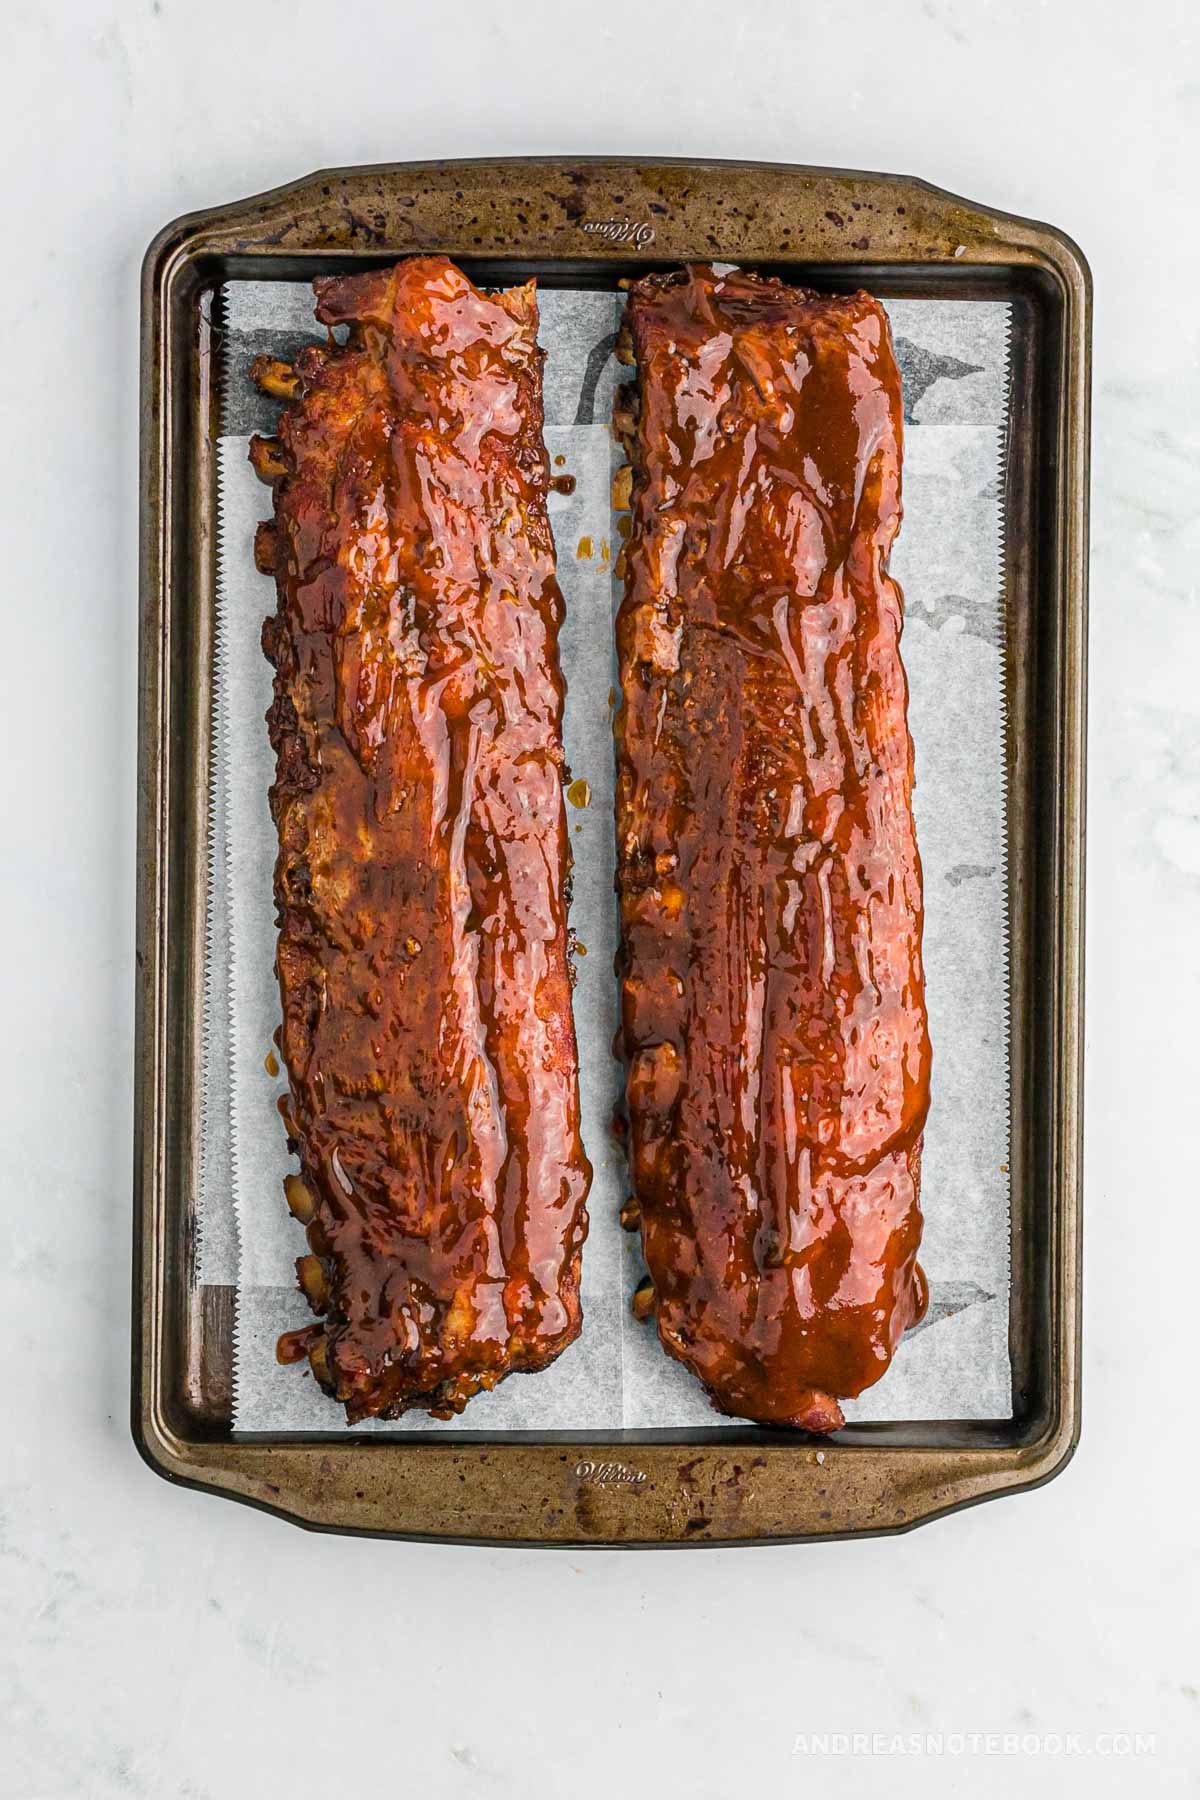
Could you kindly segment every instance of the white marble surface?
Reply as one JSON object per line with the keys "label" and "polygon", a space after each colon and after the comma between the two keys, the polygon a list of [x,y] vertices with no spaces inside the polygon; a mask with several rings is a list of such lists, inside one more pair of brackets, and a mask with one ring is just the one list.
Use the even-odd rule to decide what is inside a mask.
{"label": "white marble surface", "polygon": [[[717,1800],[736,1793],[1192,1793],[1200,1751],[1193,1355],[1199,1230],[1194,1162],[1200,851],[1200,674],[1196,174],[1200,150],[1200,41],[1186,4],[955,4],[918,0],[842,13],[787,4],[415,5],[16,1],[5,14],[0,120],[7,242],[0,454],[5,573],[3,974],[4,1244],[0,1278],[9,1374],[0,1457],[0,1795],[275,1800],[319,1791],[594,1796],[637,1790]],[[1047,1490],[959,1514],[900,1540],[771,1550],[587,1555],[403,1546],[307,1537],[270,1518],[158,1483],[138,1461],[127,1432],[136,559],[136,282],[143,244],[167,217],[329,164],[461,153],[596,152],[624,148],[894,168],[1068,228],[1088,252],[1096,280],[1085,1431],[1075,1464]],[[796,1734],[926,1732],[1155,1733],[1153,1757],[1074,1756],[796,1755]]]}

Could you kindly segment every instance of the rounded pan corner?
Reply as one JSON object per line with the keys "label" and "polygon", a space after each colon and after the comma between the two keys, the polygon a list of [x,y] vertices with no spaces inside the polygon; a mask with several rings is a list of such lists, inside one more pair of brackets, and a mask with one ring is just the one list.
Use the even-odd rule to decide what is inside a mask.
{"label": "rounded pan corner", "polygon": [[1079,1445],[1082,1427],[1081,1411],[1076,1394],[1074,1405],[1057,1426],[1049,1428],[1028,1450],[1029,1464],[1024,1477],[1018,1484],[1019,1491],[1025,1491],[1048,1484],[1063,1473],[1073,1458]]}
{"label": "rounded pan corner", "polygon": [[[263,1511],[301,1529],[359,1535],[352,1522],[324,1523],[300,1510],[298,1501],[290,1503],[284,1489],[243,1468],[240,1448],[227,1445],[196,1446],[197,1454],[189,1455],[184,1441],[176,1437],[157,1415],[155,1406],[143,1407],[135,1395],[130,1422],[132,1441],[143,1463],[156,1476],[168,1484]],[[372,1535],[401,1535],[378,1531]]]}
{"label": "rounded pan corner", "polygon": [[135,1391],[130,1417],[130,1434],[135,1448],[142,1461],[152,1472],[165,1481],[175,1484],[186,1481],[185,1471],[187,1464],[171,1435],[163,1430],[152,1409],[146,1409]]}
{"label": "rounded pan corner", "polygon": [[147,246],[141,262],[141,292],[147,297],[164,292],[171,274],[197,254],[202,240],[205,225],[212,215],[206,211],[194,211],[177,217],[158,229]]}
{"label": "rounded pan corner", "polygon": [[[987,261],[995,260],[994,251],[1011,249],[1058,279],[1066,290],[1077,295],[1085,307],[1090,307],[1093,287],[1091,267],[1079,243],[1061,227],[983,204],[917,176],[848,171],[831,171],[862,183],[895,186],[924,199],[942,228],[956,227],[964,233],[974,226],[980,249],[987,251]],[[961,247],[955,246],[954,261],[961,253]]]}
{"label": "rounded pan corner", "polygon": [[1029,1445],[1006,1452],[981,1480],[963,1480],[960,1491],[951,1498],[940,1497],[931,1489],[929,1505],[917,1510],[907,1529],[995,1500],[1030,1492],[1047,1485],[1063,1473],[1074,1456],[1080,1437],[1080,1417],[1077,1409],[1057,1425],[1052,1425]]}
{"label": "rounded pan corner", "polygon": [[1093,292],[1093,278],[1090,264],[1083,250],[1074,238],[1061,228],[1042,221],[1014,218],[1010,222],[1021,229],[1023,246],[1033,253],[1034,263],[1056,281],[1077,310],[1079,323],[1085,333],[1089,331]]}
{"label": "rounded pan corner", "polygon": [[1090,307],[1093,295],[1093,277],[1090,263],[1080,244],[1068,233],[1059,227],[1042,222],[1038,222],[1032,227],[1045,242],[1053,244],[1058,254],[1057,259],[1061,268],[1069,270],[1074,279],[1072,285],[1076,286],[1086,304]]}

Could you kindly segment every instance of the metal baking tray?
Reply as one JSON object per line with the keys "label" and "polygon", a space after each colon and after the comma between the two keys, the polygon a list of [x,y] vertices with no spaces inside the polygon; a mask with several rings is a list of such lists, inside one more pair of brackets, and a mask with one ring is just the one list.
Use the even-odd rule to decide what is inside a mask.
{"label": "metal baking tray", "polygon": [[[974,1502],[1048,1481],[1069,1461],[1079,1433],[1080,1228],[1085,656],[1091,292],[1085,258],[1061,231],[983,208],[906,177],[792,166],[626,159],[541,159],[405,164],[321,172],[270,193],[174,221],[150,245],[142,277],[141,520],[133,1434],[144,1457],[164,1477],[269,1509],[308,1527],[410,1538],[574,1545],[732,1544],[892,1532]],[[1000,297],[1013,305],[1013,398],[1006,501],[1012,1230],[1011,1345],[1015,1417],[1004,1422],[858,1424],[823,1442],[753,1428],[585,1434],[234,1437],[231,1428],[233,1290],[195,1286],[205,874],[213,633],[216,408],[213,297],[230,278],[303,280],[434,249],[460,259],[476,280],[590,286],[690,259],[741,262],[828,290],[865,286],[881,297]]]}

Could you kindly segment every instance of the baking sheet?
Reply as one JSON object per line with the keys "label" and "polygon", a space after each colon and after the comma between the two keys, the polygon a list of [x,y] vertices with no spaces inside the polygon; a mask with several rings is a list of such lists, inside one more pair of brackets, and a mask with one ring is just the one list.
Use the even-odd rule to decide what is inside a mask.
{"label": "baking sheet", "polygon": [[[1006,427],[1009,308],[1001,302],[908,301],[888,305],[906,390],[905,521],[891,564],[907,595],[904,643],[917,774],[915,806],[926,893],[925,965],[934,1056],[933,1101],[923,1157],[924,1265],[932,1286],[929,1315],[904,1341],[885,1380],[844,1409],[849,1420],[1008,1418],[1012,1414],[1008,1338],[1008,1084],[1001,616],[1003,447]],[[271,429],[276,409],[252,391],[246,371],[260,350],[288,356],[316,334],[307,285],[233,282],[225,291],[226,394],[219,457],[223,517],[218,559],[215,751],[206,981],[200,1280],[237,1285],[234,1427],[248,1431],[342,1430],[341,1413],[304,1372],[274,1362],[277,1334],[312,1317],[294,1286],[294,1260],[306,1247],[282,1200],[282,1177],[292,1169],[275,1103],[285,1084],[266,1069],[278,1013],[271,878],[276,844],[265,797],[274,771],[263,720],[272,688],[258,633],[274,596],[252,563],[252,535],[270,500],[245,459],[250,432]],[[556,472],[575,475],[575,492],[550,498],[567,617],[561,647],[568,692],[564,734],[571,772],[591,784],[591,806],[568,810],[576,861],[571,922],[585,947],[575,997],[584,1139],[595,1170],[583,1267],[584,1333],[547,1372],[509,1380],[450,1422],[415,1415],[371,1430],[496,1431],[734,1426],[713,1412],[697,1384],[630,1315],[629,1298],[642,1272],[637,1238],[621,1231],[616,1216],[628,1190],[623,1157],[608,1128],[622,1075],[610,1052],[616,1022],[612,716],[615,529],[608,489],[617,454],[609,429],[614,382],[628,374],[611,356],[622,302],[616,293],[541,289],[547,444]]]}

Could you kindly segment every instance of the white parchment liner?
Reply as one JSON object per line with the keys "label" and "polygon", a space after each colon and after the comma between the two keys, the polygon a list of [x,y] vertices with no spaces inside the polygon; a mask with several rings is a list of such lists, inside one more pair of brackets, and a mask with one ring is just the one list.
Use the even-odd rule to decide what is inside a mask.
{"label": "white parchment liner", "polygon": [[[927,1320],[905,1339],[885,1380],[845,1408],[848,1419],[973,1419],[1010,1417],[1007,987],[1001,621],[1003,449],[1008,399],[1008,306],[991,302],[903,301],[888,305],[905,385],[904,523],[891,565],[907,596],[903,646],[916,757],[916,816],[926,896],[925,961],[934,1060],[933,1099],[923,1159],[924,1264],[933,1296]],[[235,1426],[252,1431],[344,1429],[341,1412],[303,1371],[276,1365],[277,1334],[312,1317],[294,1286],[294,1259],[306,1246],[282,1199],[282,1178],[292,1168],[275,1102],[285,1082],[266,1071],[280,1009],[274,973],[273,832],[266,799],[274,767],[263,720],[272,690],[258,635],[274,591],[252,562],[253,529],[270,502],[245,459],[250,432],[271,429],[275,410],[252,391],[246,371],[258,350],[288,355],[317,335],[308,286],[242,282],[226,288],[226,392],[219,468],[223,500],[218,582],[217,725],[206,984],[200,1279],[236,1285]],[[556,472],[575,476],[575,492],[550,501],[567,616],[560,647],[567,686],[565,741],[572,774],[591,784],[590,806],[568,810],[575,860],[572,924],[585,948],[575,994],[584,1137],[595,1170],[583,1267],[584,1334],[546,1373],[512,1379],[446,1424],[418,1415],[374,1430],[503,1431],[733,1425],[712,1411],[698,1385],[631,1316],[628,1299],[642,1272],[638,1240],[620,1231],[616,1215],[628,1191],[624,1160],[608,1129],[622,1075],[610,1052],[616,1021],[612,715],[615,524],[608,497],[616,453],[609,429],[614,382],[627,374],[610,355],[622,301],[615,293],[541,289],[547,444]]]}

